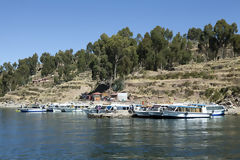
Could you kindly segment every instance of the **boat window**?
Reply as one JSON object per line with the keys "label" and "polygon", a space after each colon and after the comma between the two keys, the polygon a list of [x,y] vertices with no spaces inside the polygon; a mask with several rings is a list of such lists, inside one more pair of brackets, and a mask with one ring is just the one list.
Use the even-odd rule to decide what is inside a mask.
{"label": "boat window", "polygon": [[221,110],[225,108],[222,106],[209,106],[208,105],[207,110]]}
{"label": "boat window", "polygon": [[201,112],[200,109],[201,108],[196,108],[196,112]]}
{"label": "boat window", "polygon": [[196,108],[191,108],[191,112],[196,112]]}

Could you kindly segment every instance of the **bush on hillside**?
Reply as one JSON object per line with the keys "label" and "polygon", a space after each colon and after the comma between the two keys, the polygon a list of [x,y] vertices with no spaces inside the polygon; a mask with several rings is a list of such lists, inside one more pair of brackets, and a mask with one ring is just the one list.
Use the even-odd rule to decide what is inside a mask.
{"label": "bush on hillside", "polygon": [[112,87],[113,91],[117,91],[116,92],[123,90],[125,85],[124,84],[124,80],[120,78],[120,79],[115,80],[112,85]]}

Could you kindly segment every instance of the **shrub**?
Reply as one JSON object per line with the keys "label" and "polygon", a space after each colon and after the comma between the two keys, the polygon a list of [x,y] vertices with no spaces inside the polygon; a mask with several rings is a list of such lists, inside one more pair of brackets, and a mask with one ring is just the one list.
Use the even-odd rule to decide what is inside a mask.
{"label": "shrub", "polygon": [[60,84],[61,83],[59,77],[55,76],[54,79],[54,83],[56,84]]}
{"label": "shrub", "polygon": [[115,92],[123,90],[125,85],[124,84],[124,80],[120,78],[120,79],[115,80],[112,85],[112,86],[113,91],[117,91]]}
{"label": "shrub", "polygon": [[208,88],[205,92],[205,94],[204,92],[205,97],[210,98],[208,97],[212,96],[213,92],[214,94],[214,89],[210,88]]}
{"label": "shrub", "polygon": [[211,96],[210,100],[211,102],[215,102],[218,101],[221,97],[221,93],[219,91],[215,91],[213,95]]}
{"label": "shrub", "polygon": [[196,63],[199,63],[204,62],[205,58],[201,55],[197,55],[197,56],[193,58]]}
{"label": "shrub", "polygon": [[220,66],[212,66],[211,69],[215,70],[219,69],[219,70],[223,68],[225,66],[222,65],[218,65]]}
{"label": "shrub", "polygon": [[235,97],[236,96],[240,94],[240,87],[238,86],[233,86],[231,87],[232,93]]}
{"label": "shrub", "polygon": [[188,81],[187,81],[183,83],[182,86],[189,87],[191,83]]}
{"label": "shrub", "polygon": [[188,88],[186,89],[185,90],[185,94],[188,98],[189,97],[194,94],[194,91]]}

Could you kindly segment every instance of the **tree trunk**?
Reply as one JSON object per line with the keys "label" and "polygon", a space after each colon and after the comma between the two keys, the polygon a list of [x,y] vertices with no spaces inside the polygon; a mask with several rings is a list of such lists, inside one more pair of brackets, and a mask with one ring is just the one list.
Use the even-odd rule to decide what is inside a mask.
{"label": "tree trunk", "polygon": [[117,68],[117,64],[115,62],[114,67],[114,81],[116,78],[116,74]]}
{"label": "tree trunk", "polygon": [[116,79],[117,75],[117,69],[118,59],[118,55],[115,55],[115,59],[114,70],[114,81]]}
{"label": "tree trunk", "polygon": [[224,50],[225,47],[223,45],[222,50],[222,59],[226,58],[225,57]]}

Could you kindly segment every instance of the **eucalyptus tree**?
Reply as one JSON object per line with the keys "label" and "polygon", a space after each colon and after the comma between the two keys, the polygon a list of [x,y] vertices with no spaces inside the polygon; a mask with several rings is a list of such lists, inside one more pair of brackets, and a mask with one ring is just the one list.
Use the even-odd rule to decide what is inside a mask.
{"label": "eucalyptus tree", "polygon": [[234,37],[232,39],[232,43],[234,52],[234,56],[240,56],[240,35],[238,34],[234,35]]}
{"label": "eucalyptus tree", "polygon": [[216,46],[217,44],[216,50],[218,51],[219,48],[222,48],[221,58],[225,58],[225,50],[228,44],[230,44],[232,37],[233,39],[234,34],[238,31],[236,23],[232,23],[231,25],[227,23],[224,19],[218,20],[214,27],[214,31],[216,40]]}
{"label": "eucalyptus tree", "polygon": [[199,41],[202,31],[200,28],[196,28],[195,27],[191,28],[188,30],[187,37],[189,40],[198,41]]}
{"label": "eucalyptus tree", "polygon": [[140,43],[139,44],[137,48],[137,52],[138,56],[139,64],[147,69],[151,69],[150,70],[154,68],[153,66],[154,62],[154,60],[150,60],[153,58],[153,53],[152,42],[150,34],[148,32],[146,33],[145,33],[144,37]]}
{"label": "eucalyptus tree", "polygon": [[46,52],[42,54],[40,58],[40,62],[42,63],[42,67],[41,74],[43,76],[47,76],[48,74],[52,74],[55,70],[57,66],[56,65],[55,61],[55,57],[50,55],[50,54]]}
{"label": "eucalyptus tree", "polygon": [[188,43],[187,39],[181,36],[179,32],[178,35],[177,33],[175,37],[174,37],[170,46],[171,52],[174,52],[171,55],[173,56],[169,56],[168,63],[170,64],[167,64],[171,67],[173,62],[177,62],[179,64],[187,64],[191,59],[191,53],[189,49],[188,48]]}
{"label": "eucalyptus tree", "polygon": [[113,35],[109,40],[107,44],[107,47],[106,52],[108,56],[109,62],[112,64],[113,68],[113,79],[114,81],[117,77],[117,69],[121,59],[124,57],[123,49],[129,46],[129,42],[127,37],[123,37],[120,35]]}
{"label": "eucalyptus tree", "polygon": [[139,33],[138,33],[135,39],[137,43],[138,46],[143,39],[142,35]]}
{"label": "eucalyptus tree", "polygon": [[[150,53],[154,53],[152,58],[154,67],[153,70],[156,70],[162,66],[164,65],[160,63],[166,63],[163,61],[164,57],[160,57],[164,55],[162,53],[161,55],[161,50],[168,47],[169,44],[171,39],[172,39],[172,31],[171,31],[168,29],[163,28],[159,26],[156,26],[151,32],[152,48],[154,52],[148,52]],[[147,59],[151,60],[150,58]],[[159,61],[160,60],[162,61]]]}
{"label": "eucalyptus tree", "polygon": [[38,61],[38,56],[36,52],[32,57],[29,57],[28,62],[29,63],[30,75],[35,75],[36,73]]}
{"label": "eucalyptus tree", "polygon": [[206,56],[207,60],[211,59],[211,56],[209,55],[210,49],[209,51],[210,47],[210,40],[212,45],[212,41],[215,41],[213,28],[211,24],[209,24],[204,26],[204,30],[202,32],[200,36],[199,43],[198,47],[200,52],[203,52]]}
{"label": "eucalyptus tree", "polygon": [[86,71],[86,70],[88,66],[87,67],[87,63],[86,60],[87,62],[86,57],[86,51],[83,49],[79,50],[81,51],[77,51],[75,55],[76,63],[78,71],[78,72],[82,72]]}

